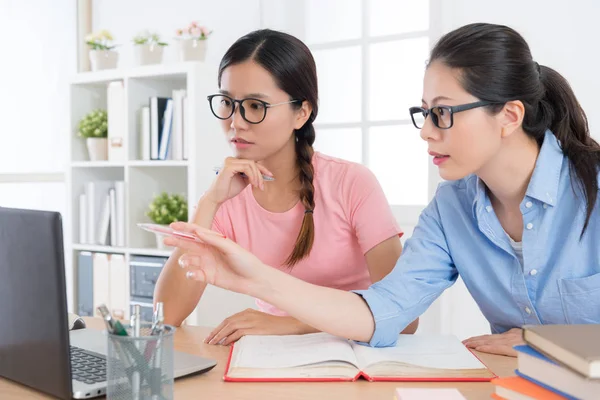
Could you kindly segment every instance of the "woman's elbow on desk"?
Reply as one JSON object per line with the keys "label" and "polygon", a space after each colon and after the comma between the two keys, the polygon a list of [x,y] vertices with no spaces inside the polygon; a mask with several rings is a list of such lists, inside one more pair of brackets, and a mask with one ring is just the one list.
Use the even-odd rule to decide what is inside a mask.
{"label": "woman's elbow on desk", "polygon": [[419,325],[419,318],[417,318],[406,327],[401,333],[404,334],[412,334],[416,333],[417,330]]}

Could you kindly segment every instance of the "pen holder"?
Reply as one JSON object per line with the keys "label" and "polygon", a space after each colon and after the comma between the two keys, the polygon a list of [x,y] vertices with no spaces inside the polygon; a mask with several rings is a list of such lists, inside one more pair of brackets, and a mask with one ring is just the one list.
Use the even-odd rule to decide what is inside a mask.
{"label": "pen holder", "polygon": [[162,332],[156,335],[151,335],[151,326],[147,324],[141,324],[140,335],[134,338],[131,327],[126,326],[128,336],[123,336],[107,333],[108,340],[107,357],[107,399],[121,400],[140,400],[144,399],[159,400],[171,400],[175,397],[173,393],[174,379],[174,348],[173,335],[176,328],[164,324]]}

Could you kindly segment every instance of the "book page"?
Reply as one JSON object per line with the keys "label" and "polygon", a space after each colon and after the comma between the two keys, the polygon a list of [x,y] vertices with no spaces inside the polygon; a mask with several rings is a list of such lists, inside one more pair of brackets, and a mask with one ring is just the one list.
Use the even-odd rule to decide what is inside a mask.
{"label": "book page", "polygon": [[235,344],[231,364],[232,368],[259,368],[268,369],[297,367],[333,361],[340,361],[351,364],[358,368],[357,359],[348,340],[340,338],[324,333],[314,333],[316,334],[279,336],[244,336]]}
{"label": "book page", "polygon": [[377,363],[392,362],[433,369],[445,369],[460,370],[483,369],[487,368],[454,336],[450,335],[400,335],[396,347],[380,348],[373,348],[355,343],[351,344],[359,362],[359,367],[363,370]]}

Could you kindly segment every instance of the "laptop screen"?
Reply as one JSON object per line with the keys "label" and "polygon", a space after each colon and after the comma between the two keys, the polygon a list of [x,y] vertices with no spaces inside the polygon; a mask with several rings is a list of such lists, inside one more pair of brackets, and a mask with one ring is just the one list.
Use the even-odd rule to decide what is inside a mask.
{"label": "laptop screen", "polygon": [[0,207],[0,376],[4,377],[60,398],[69,399],[72,394],[72,387],[70,371],[69,343],[62,224],[60,213],[54,212],[4,208]]}

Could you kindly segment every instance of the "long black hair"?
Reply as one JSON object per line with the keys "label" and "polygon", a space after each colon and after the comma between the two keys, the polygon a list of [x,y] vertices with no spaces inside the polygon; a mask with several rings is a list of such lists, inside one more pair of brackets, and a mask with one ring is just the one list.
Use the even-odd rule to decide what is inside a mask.
{"label": "long black hair", "polygon": [[600,145],[590,136],[587,118],[567,80],[553,69],[539,64],[533,60],[528,44],[520,34],[506,26],[483,23],[476,23],[461,27],[443,36],[433,48],[429,62],[439,61],[451,68],[460,70],[461,84],[466,91],[480,99],[500,104],[488,106],[491,112],[498,112],[507,101],[519,100],[523,103],[525,111],[522,127],[526,134],[535,139],[540,147],[546,130],[550,129],[559,141],[563,152],[570,162],[571,175],[574,176],[585,196],[587,213],[581,236],[585,233],[598,196],[598,173],[600,166]]}
{"label": "long black hair", "polygon": [[[314,187],[313,183],[314,171],[311,161],[314,152],[312,146],[315,140],[315,131],[313,124],[318,112],[318,87],[315,61],[308,47],[301,41],[295,37],[282,32],[266,29],[251,32],[240,38],[228,49],[219,66],[218,82],[220,87],[223,71],[229,66],[249,61],[254,61],[270,73],[279,87],[290,96],[290,100],[300,100],[309,102],[312,107],[312,113],[306,123],[299,129],[295,131],[297,162],[300,172],[299,178],[301,185],[299,196],[305,208],[304,218],[293,250],[286,261],[287,265],[292,266],[309,254],[314,242],[314,224],[313,213],[315,205],[314,200]],[[301,102],[292,103],[293,107],[301,108]]]}

